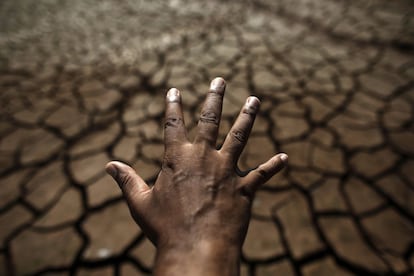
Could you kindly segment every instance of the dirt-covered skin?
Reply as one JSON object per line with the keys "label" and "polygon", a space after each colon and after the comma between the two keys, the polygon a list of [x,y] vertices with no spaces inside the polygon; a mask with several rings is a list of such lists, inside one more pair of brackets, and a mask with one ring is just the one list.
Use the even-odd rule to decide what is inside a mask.
{"label": "dirt-covered skin", "polygon": [[185,127],[179,90],[171,88],[166,95],[165,127],[164,132],[165,153],[161,171],[151,189],[129,166],[119,162],[111,162],[106,165],[107,172],[113,176],[122,190],[132,215],[145,234],[157,245],[157,256],[154,269],[154,275],[239,275],[239,265],[242,245],[246,235],[255,191],[270,178],[284,167],[289,157],[285,154],[276,155],[242,177],[237,172],[237,162],[250,134],[261,101],[255,97],[249,97],[220,149],[216,150],[216,143],[222,110],[222,103],[226,84],[222,78],[217,77],[212,82],[200,115],[197,134],[194,141],[189,141]]}
{"label": "dirt-covered skin", "polygon": [[[414,7],[411,0],[340,1],[334,0],[285,0],[223,1],[179,0],[157,1],[76,0],[68,1],[34,0],[2,0],[0,4],[0,275],[148,275],[152,273],[156,249],[131,217],[121,191],[104,169],[109,160],[118,160],[129,165],[152,187],[163,165],[166,91],[172,87],[180,88],[183,114],[189,142],[193,142],[198,132],[198,125],[210,80],[221,75],[227,82],[216,149],[221,148],[247,97],[254,95],[262,101],[248,140],[238,161],[239,176],[269,160],[277,152],[288,152],[290,165],[257,189],[252,205],[251,219],[242,250],[240,275],[405,275],[413,273],[414,211],[414,146],[413,142],[414,95]],[[204,112],[204,121],[216,121]],[[166,124],[173,125],[178,122],[170,119]],[[240,132],[234,136],[244,139]]]}

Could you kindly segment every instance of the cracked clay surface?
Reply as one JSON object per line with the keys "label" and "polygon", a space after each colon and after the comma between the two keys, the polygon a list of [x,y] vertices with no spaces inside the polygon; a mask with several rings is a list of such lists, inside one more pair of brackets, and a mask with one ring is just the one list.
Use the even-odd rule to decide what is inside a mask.
{"label": "cracked clay surface", "polygon": [[289,153],[289,167],[259,190],[253,205],[253,214],[242,256],[242,275],[408,275],[414,271],[414,6],[411,1],[258,0],[252,1],[112,1],[14,1],[9,0],[0,2],[0,275],[150,275],[155,250],[131,218],[117,185],[104,172],[105,162],[115,159],[130,163],[147,182],[153,182],[160,168],[163,151],[162,131],[165,93],[169,87],[176,87],[182,91],[186,127],[193,136],[209,80],[221,75],[227,82],[219,141],[223,140],[247,96],[256,94],[261,100],[262,106],[239,165],[242,170],[251,169],[277,152]]}

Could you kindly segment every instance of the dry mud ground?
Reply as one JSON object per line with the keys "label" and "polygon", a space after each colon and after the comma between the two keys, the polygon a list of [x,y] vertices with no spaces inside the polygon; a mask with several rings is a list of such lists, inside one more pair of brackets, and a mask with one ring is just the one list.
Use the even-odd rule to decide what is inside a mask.
{"label": "dry mud ground", "polygon": [[253,206],[253,216],[243,251],[241,275],[406,275],[414,272],[414,6],[412,1],[259,0],[255,1],[90,1],[5,0],[0,2],[0,275],[146,275],[150,273],[155,250],[131,219],[117,186],[104,172],[104,165],[108,160],[117,159],[130,163],[149,183],[153,182],[158,172],[163,151],[162,122],[165,92],[170,86],[182,90],[187,127],[192,135],[210,79],[220,75],[228,81],[220,135],[223,139],[246,97],[252,94],[261,98],[262,106],[250,139],[239,165],[245,169],[254,167],[280,150],[290,155],[290,166],[259,190]]}

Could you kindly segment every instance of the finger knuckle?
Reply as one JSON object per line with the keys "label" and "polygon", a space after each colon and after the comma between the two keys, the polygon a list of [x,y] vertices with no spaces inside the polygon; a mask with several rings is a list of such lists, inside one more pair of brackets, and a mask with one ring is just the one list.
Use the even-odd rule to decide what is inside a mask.
{"label": "finger knuckle", "polygon": [[247,139],[247,138],[246,134],[242,131],[238,130],[232,130],[230,133],[234,139],[240,142],[240,143],[244,143]]}
{"label": "finger knuckle", "polygon": [[200,117],[200,121],[203,122],[207,123],[211,123],[215,125],[218,125],[219,121],[219,119],[216,113],[212,111],[205,111],[201,113]]}
{"label": "finger knuckle", "polygon": [[170,127],[177,128],[183,125],[183,120],[181,118],[177,117],[167,117],[164,124],[164,128],[168,128]]}
{"label": "finger knuckle", "polygon": [[260,167],[256,169],[256,172],[258,176],[262,179],[266,179],[268,175],[268,174],[266,170]]}

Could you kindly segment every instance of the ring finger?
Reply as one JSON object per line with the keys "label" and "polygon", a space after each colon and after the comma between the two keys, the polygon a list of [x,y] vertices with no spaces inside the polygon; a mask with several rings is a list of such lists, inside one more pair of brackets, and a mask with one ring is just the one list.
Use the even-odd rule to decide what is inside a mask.
{"label": "ring finger", "polygon": [[260,106],[260,100],[256,97],[252,96],[247,98],[246,102],[241,111],[239,115],[227,136],[222,147],[221,152],[228,154],[231,160],[236,164],[241,153],[243,149],[246,144],[252,128],[255,118]]}

